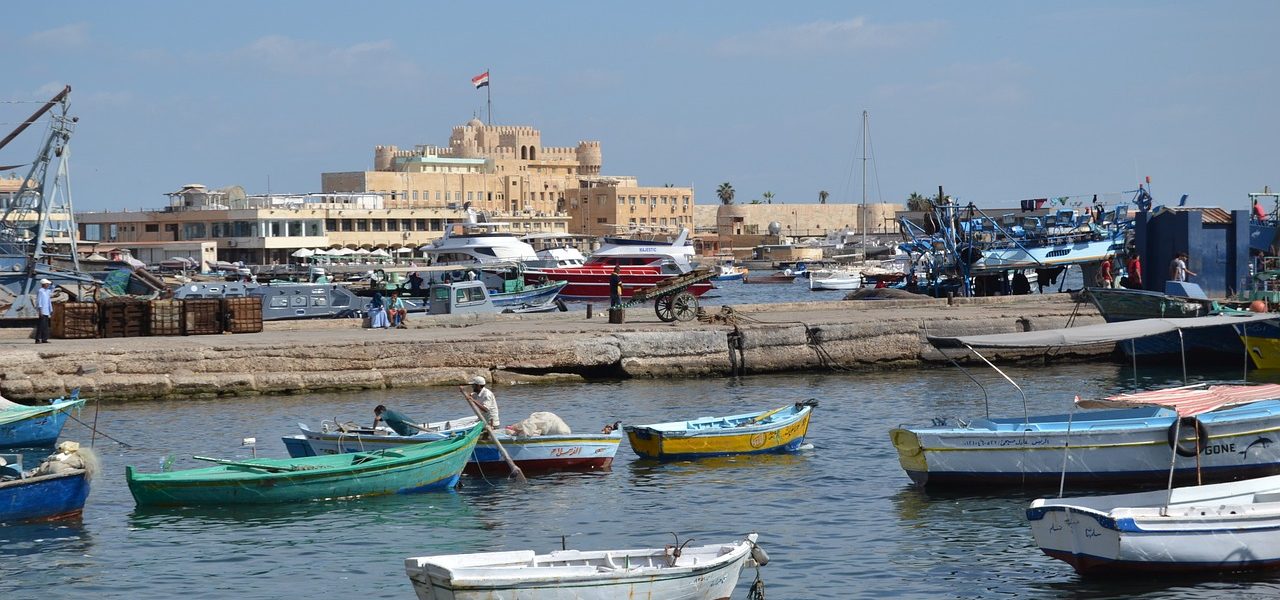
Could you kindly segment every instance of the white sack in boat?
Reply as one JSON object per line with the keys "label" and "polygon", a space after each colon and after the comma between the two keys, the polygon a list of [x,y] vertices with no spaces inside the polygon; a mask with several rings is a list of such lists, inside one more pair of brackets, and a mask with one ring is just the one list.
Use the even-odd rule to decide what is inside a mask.
{"label": "white sack in boat", "polygon": [[534,437],[544,435],[566,435],[571,433],[570,427],[559,417],[555,414],[550,412],[534,412],[528,418],[508,427],[517,437]]}

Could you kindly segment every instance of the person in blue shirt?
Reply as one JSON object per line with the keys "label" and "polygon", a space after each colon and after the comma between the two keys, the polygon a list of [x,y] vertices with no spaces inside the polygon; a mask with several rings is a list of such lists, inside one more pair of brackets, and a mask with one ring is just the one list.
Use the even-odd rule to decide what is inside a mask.
{"label": "person in blue shirt", "polygon": [[40,279],[40,286],[36,294],[36,306],[38,313],[38,320],[35,335],[35,343],[48,343],[50,332],[50,322],[52,311],[52,294],[51,281],[47,279]]}

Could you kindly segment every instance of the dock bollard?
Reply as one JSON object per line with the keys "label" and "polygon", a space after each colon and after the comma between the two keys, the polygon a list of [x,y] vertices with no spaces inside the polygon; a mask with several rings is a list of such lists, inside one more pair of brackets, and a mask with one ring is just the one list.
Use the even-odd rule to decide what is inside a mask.
{"label": "dock bollard", "polygon": [[593,314],[593,305],[589,303],[586,306],[586,317],[587,319],[591,319]]}
{"label": "dock bollard", "polygon": [[625,315],[625,309],[616,307],[611,307],[609,310],[609,323],[614,324],[620,324],[624,323]]}

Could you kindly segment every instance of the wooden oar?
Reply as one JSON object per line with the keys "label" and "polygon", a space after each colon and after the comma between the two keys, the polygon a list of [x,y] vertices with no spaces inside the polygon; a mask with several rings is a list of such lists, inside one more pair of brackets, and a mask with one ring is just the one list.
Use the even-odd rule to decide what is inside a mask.
{"label": "wooden oar", "polygon": [[501,443],[497,438],[495,433],[477,406],[472,396],[466,392],[465,387],[460,386],[459,390],[466,400],[468,405],[476,416],[508,465],[512,473],[520,483],[527,483],[527,480],[522,471],[515,463]]}
{"label": "wooden oar", "polygon": [[192,456],[193,459],[221,464],[231,466],[249,467],[267,470],[277,472],[290,472],[294,470],[293,467],[284,467],[271,465],[267,465],[223,459],[199,456]]}
{"label": "wooden oar", "polygon": [[752,419],[752,423],[758,423],[767,419],[775,414],[780,412],[788,408],[790,408],[786,406],[768,411]]}

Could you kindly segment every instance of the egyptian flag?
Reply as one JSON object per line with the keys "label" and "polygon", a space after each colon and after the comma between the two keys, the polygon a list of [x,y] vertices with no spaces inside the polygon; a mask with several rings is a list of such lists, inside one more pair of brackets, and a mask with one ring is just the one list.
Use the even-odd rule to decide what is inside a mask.
{"label": "egyptian flag", "polygon": [[475,88],[478,89],[482,87],[487,87],[489,84],[489,72],[485,70],[485,72],[472,78],[472,82]]}

